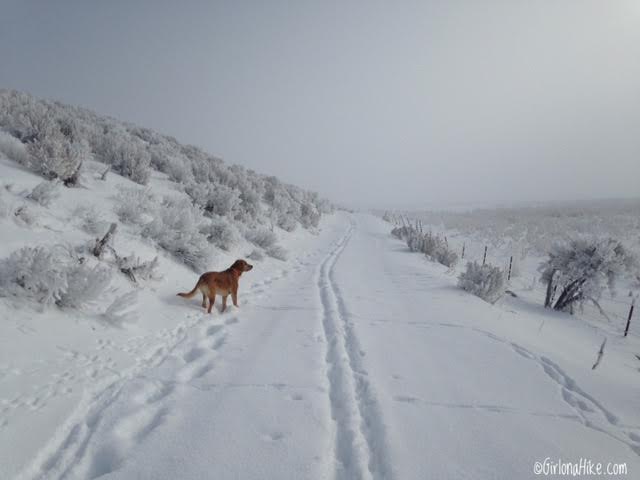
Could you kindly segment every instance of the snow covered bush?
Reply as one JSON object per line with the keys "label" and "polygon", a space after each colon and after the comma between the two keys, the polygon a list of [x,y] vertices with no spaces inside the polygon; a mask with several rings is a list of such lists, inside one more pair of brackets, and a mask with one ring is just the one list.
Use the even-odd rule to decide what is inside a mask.
{"label": "snow covered bush", "polygon": [[240,235],[236,228],[224,217],[215,216],[204,223],[200,230],[207,238],[208,242],[228,252],[240,239]]}
{"label": "snow covered bush", "polygon": [[43,206],[49,206],[52,201],[59,196],[59,184],[55,181],[43,181],[35,187],[27,197],[28,198]]}
{"label": "snow covered bush", "polygon": [[258,229],[254,230],[250,230],[245,234],[245,238],[250,242],[266,250],[266,249],[275,245],[277,241],[277,237],[275,233],[267,229]]}
{"label": "snow covered bush", "polygon": [[247,255],[247,259],[248,258],[255,261],[260,261],[264,259],[264,253],[259,249],[254,249],[251,253]]}
{"label": "snow covered bush", "polygon": [[309,203],[303,203],[300,208],[300,222],[305,229],[313,228],[318,227],[321,216],[320,212],[313,205]]}
{"label": "snow covered bush", "polygon": [[286,250],[282,247],[276,244],[277,240],[275,233],[267,229],[257,229],[248,231],[245,235],[245,238],[252,243],[264,250],[267,255],[280,260],[286,260],[287,256]]}
{"label": "snow covered bush", "polygon": [[193,184],[187,186],[186,191],[193,199],[200,206],[209,214],[221,216],[233,215],[241,203],[239,191],[225,185],[217,183]]}
{"label": "snow covered bush", "polygon": [[281,213],[277,218],[277,226],[287,232],[293,232],[297,226],[297,222],[294,216],[287,213]]}
{"label": "snow covered bush", "polygon": [[42,246],[26,247],[14,252],[7,258],[0,260],[0,296],[13,296],[30,299],[46,305],[53,304],[63,307],[80,307],[97,299],[107,287],[110,281],[111,275],[109,270],[98,266],[91,268],[80,258],[73,255],[70,250],[60,246],[49,248]]}
{"label": "snow covered bush", "polygon": [[461,273],[458,279],[458,286],[463,289],[491,303],[495,303],[505,292],[505,277],[503,272],[497,267],[492,266],[488,264],[482,265],[476,262],[468,262],[465,271]]}
{"label": "snow covered bush", "polygon": [[25,247],[13,253],[7,258],[0,260],[0,295],[5,296],[12,295],[29,298],[42,303],[49,304],[58,300],[66,287],[65,267],[56,253],[44,247]]}
{"label": "snow covered bush", "polygon": [[77,185],[83,160],[89,153],[87,145],[74,137],[74,130],[71,122],[57,122],[52,120],[47,123],[43,123],[40,130],[36,132],[33,140],[27,143],[27,151],[29,155],[26,166],[50,180],[59,179],[67,186]]}
{"label": "snow covered bush", "polygon": [[204,218],[201,210],[185,198],[177,199],[166,197],[154,213],[154,218],[142,228],[142,236],[153,240],[160,246],[169,252],[181,261],[196,270],[202,270],[209,261],[211,248],[205,235],[200,231]]}
{"label": "snow covered bush", "polygon": [[86,232],[92,235],[95,235],[103,231],[108,224],[99,211],[93,206],[80,205],[73,212],[73,218],[77,226]]}
{"label": "snow covered bush", "polygon": [[393,228],[391,234],[405,241],[411,251],[423,253],[432,260],[442,264],[450,268],[454,266],[458,260],[458,255],[448,248],[447,244],[444,240],[430,232],[424,233],[412,226],[404,226]]}
{"label": "snow covered bush", "polygon": [[117,197],[115,211],[121,221],[125,223],[130,223],[136,225],[141,225],[147,222],[152,218],[157,207],[160,201],[148,189],[138,188],[120,188]]}
{"label": "snow covered bush", "polygon": [[[547,284],[547,294],[545,300],[545,306],[556,310],[573,312],[574,305],[579,305],[586,301],[597,303],[602,294],[606,289],[615,294],[615,283],[617,279],[626,275],[632,276],[638,273],[638,259],[617,240],[610,238],[598,240],[581,238],[572,240],[564,244],[557,244],[549,254],[548,258],[540,265],[541,279]],[[554,296],[555,289],[559,293],[556,300]]]}
{"label": "snow covered bush", "polygon": [[8,133],[0,130],[0,154],[4,154],[7,158],[23,165],[27,165],[29,158],[24,144]]}
{"label": "snow covered bush", "polygon": [[450,268],[454,267],[457,263],[458,259],[457,253],[448,248],[445,244],[440,244],[433,254],[433,258],[439,263]]}
{"label": "snow covered bush", "polygon": [[395,227],[391,232],[392,235],[399,239],[407,241],[411,237],[418,232],[412,227],[408,226],[401,226],[399,227]]}
{"label": "snow covered bush", "polygon": [[110,131],[102,140],[101,148],[98,151],[99,159],[105,163],[112,165],[114,171],[140,184],[147,184],[151,174],[151,155],[147,150],[144,143],[138,139],[127,135],[126,132],[121,132],[118,130]]}
{"label": "snow covered bush", "polygon": [[98,299],[108,286],[111,280],[111,271],[104,267],[98,266],[90,267],[83,263],[69,263],[64,271],[66,282],[66,287],[62,289],[55,303],[61,307],[79,308]]}
{"label": "snow covered bush", "polygon": [[267,248],[266,247],[265,253],[269,256],[276,259],[283,261],[286,261],[287,257],[287,253],[286,251],[282,246],[278,245],[273,245]]}

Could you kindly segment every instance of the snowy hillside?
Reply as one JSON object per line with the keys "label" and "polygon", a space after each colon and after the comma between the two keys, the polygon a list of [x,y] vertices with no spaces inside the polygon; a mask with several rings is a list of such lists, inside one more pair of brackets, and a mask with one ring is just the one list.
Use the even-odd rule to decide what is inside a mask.
{"label": "snowy hillside", "polygon": [[[304,245],[320,233],[319,224],[322,214],[331,211],[330,205],[313,193],[236,166],[229,166],[193,147],[179,145],[175,140],[76,108],[35,99],[25,94],[4,90],[0,92],[0,394],[0,478],[11,478],[35,459],[36,453],[62,433],[69,417],[120,379],[161,362],[186,335],[194,321],[187,312],[199,312],[197,306],[174,296],[177,292],[190,290],[202,271],[226,269],[235,259],[245,257],[256,266],[245,287],[276,277],[298,262]],[[96,247],[114,224],[115,231],[98,253]]]}

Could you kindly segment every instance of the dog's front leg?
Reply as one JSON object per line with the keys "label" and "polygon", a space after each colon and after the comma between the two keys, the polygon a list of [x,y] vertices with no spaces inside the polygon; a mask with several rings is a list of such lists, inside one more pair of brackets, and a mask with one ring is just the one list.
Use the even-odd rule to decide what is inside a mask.
{"label": "dog's front leg", "polygon": [[238,306],[237,295],[237,290],[233,290],[235,291],[232,291],[232,299],[233,305],[236,307],[240,307]]}

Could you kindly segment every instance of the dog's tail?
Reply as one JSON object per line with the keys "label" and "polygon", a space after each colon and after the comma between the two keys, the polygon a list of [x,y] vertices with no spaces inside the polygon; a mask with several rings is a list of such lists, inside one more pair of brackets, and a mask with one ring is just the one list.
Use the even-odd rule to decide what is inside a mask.
{"label": "dog's tail", "polygon": [[201,283],[200,280],[199,280],[193,290],[187,293],[178,293],[177,295],[182,297],[185,298],[189,299],[196,295],[197,290]]}

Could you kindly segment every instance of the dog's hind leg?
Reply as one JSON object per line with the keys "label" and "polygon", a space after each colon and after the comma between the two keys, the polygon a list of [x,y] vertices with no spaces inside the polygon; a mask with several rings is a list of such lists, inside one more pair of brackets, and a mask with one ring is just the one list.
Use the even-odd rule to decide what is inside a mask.
{"label": "dog's hind leg", "polygon": [[213,307],[215,302],[215,292],[211,292],[209,296],[209,306],[207,312],[207,313],[211,313]]}
{"label": "dog's hind leg", "polygon": [[221,312],[224,312],[226,309],[226,307],[228,295],[224,295],[223,297],[222,295],[222,308]]}
{"label": "dog's hind leg", "polygon": [[202,293],[202,307],[206,309],[207,307],[207,297],[205,293]]}

